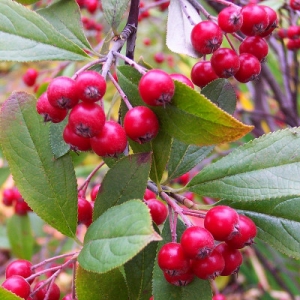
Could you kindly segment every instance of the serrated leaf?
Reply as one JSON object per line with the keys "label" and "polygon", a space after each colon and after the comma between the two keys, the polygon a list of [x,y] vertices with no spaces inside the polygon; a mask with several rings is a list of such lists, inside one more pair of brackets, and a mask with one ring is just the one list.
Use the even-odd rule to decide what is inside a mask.
{"label": "serrated leaf", "polygon": [[[170,104],[165,107],[151,107],[158,117],[160,124],[160,130],[177,139],[186,144],[192,144],[200,146],[206,146],[233,141],[240,138],[252,130],[254,126],[249,126],[242,123],[217,106],[204,96],[181,82],[175,81],[175,93]],[[118,76],[120,85],[129,99],[132,106],[146,105],[140,98],[138,90],[138,83],[142,75],[133,68],[128,66],[123,66],[118,69]]]}
{"label": "serrated leaf", "polygon": [[172,145],[170,159],[168,163],[168,180],[171,180],[177,178],[182,175],[189,171],[203,160],[214,148],[214,146],[200,147],[193,145],[188,145],[179,141],[174,138]]}
{"label": "serrated leaf", "polygon": [[161,240],[160,236],[156,233],[152,226],[152,220],[147,206],[142,201],[136,200],[132,200],[109,209],[105,212],[95,221],[89,227],[84,239],[84,245],[78,257],[79,263],[85,270],[98,273],[105,273],[115,268],[119,267],[131,259],[136,255],[151,242]]}
{"label": "serrated leaf", "polygon": [[37,13],[47,20],[54,28],[71,41],[82,49],[86,48],[91,50],[92,48],[86,38],[84,33],[82,24],[80,11],[78,6],[74,0],[61,0],[45,8],[38,10]]}
{"label": "serrated leaf", "polygon": [[45,19],[33,11],[30,10],[24,6],[13,1],[7,0],[1,0],[0,5],[0,60],[5,61],[18,61],[22,62],[29,61],[52,60],[84,60],[88,58],[88,55],[79,47],[64,36],[58,31]]}
{"label": "serrated leaf", "polygon": [[149,300],[152,294],[152,274],[156,256],[157,242],[151,242],[137,255],[132,259],[126,263],[124,267],[126,275],[126,281],[128,286],[129,292],[129,299],[142,300]]}
{"label": "serrated leaf", "polygon": [[16,214],[9,218],[7,225],[7,233],[8,237],[11,247],[11,249],[15,257],[22,259],[31,260],[33,252],[33,247],[35,242],[32,233],[30,220],[28,215],[20,216]]}
{"label": "serrated leaf", "polygon": [[259,138],[253,140],[236,149],[231,153],[218,161],[204,168],[199,174],[194,177],[188,185],[189,190],[206,196],[224,199],[233,199],[237,201],[266,200],[287,196],[291,197],[298,196],[300,192],[300,183],[298,179],[300,175],[300,154],[298,150],[300,146],[300,128],[290,128],[265,135]]}
{"label": "serrated leaf", "polygon": [[128,299],[127,287],[123,276],[119,269],[115,269],[108,272],[104,274],[98,274],[89,272],[78,266],[76,273],[76,295],[78,300],[88,300],[95,299],[100,300],[123,299]]}
{"label": "serrated leaf", "polygon": [[105,19],[112,28],[115,33],[117,30],[118,25],[121,23],[122,19],[124,13],[128,7],[130,0],[111,0],[109,1],[103,1],[102,4],[103,11]]}
{"label": "serrated leaf", "polygon": [[217,79],[210,83],[202,89],[201,90],[201,94],[202,94],[209,99],[219,107],[223,110],[232,115],[234,113],[236,106],[237,97],[234,89],[232,85],[225,79]]}
{"label": "serrated leaf", "polygon": [[[155,300],[188,300],[192,299],[211,300],[212,298],[212,294],[210,285],[208,280],[201,280],[197,278],[192,282],[186,286],[178,286],[172,285],[167,282],[164,277],[163,272],[158,266],[156,257],[153,274],[153,294]],[[161,235],[163,240],[158,243],[158,252],[164,244],[171,242],[171,236],[170,227],[167,219]],[[186,228],[183,223],[179,220],[177,224],[176,232],[177,234],[177,241],[180,241],[181,236]]]}
{"label": "serrated leaf", "polygon": [[49,140],[49,124],[44,124],[41,117],[36,112],[36,100],[33,96],[23,92],[14,92],[2,105],[0,116],[0,136],[3,152],[8,162],[15,182],[22,195],[31,208],[46,222],[67,236],[74,237],[76,232],[77,222],[77,185],[74,170],[70,156],[66,155],[56,160],[53,157]]}
{"label": "serrated leaf", "polygon": [[0,286],[0,299],[3,300],[18,300],[23,299],[19,297],[7,290]]}
{"label": "serrated leaf", "polygon": [[[201,22],[201,18],[199,14],[193,6],[187,0],[179,1],[175,0],[171,0],[168,9],[167,35],[166,45],[172,52],[189,55],[190,56],[196,58],[200,57],[200,54],[195,51],[191,43],[190,36],[194,25],[191,24],[191,20],[196,24]],[[184,6],[190,17],[190,21],[184,12],[182,6]],[[176,20],[176,22],[173,21]]]}
{"label": "serrated leaf", "polygon": [[218,204],[228,205],[238,210],[239,212],[244,214],[251,218],[255,223],[258,229],[257,237],[276,249],[289,256],[298,259],[300,258],[300,247],[299,243],[300,237],[300,218],[299,214],[300,204],[300,197],[291,198],[287,197],[285,198],[277,198],[267,201],[246,201],[222,200]]}
{"label": "serrated leaf", "polygon": [[103,179],[103,180],[95,201],[94,208],[93,219],[95,220],[108,209],[113,206],[121,204],[132,199],[142,199],[147,185],[151,163],[151,153],[142,153],[140,154],[135,154],[123,157],[114,164],[108,171]]}
{"label": "serrated leaf", "polygon": [[70,145],[66,144],[63,138],[63,131],[68,121],[67,117],[66,119],[59,123],[51,123],[50,126],[50,130],[49,135],[51,148],[53,154],[56,159],[61,157],[65,155],[70,149]]}

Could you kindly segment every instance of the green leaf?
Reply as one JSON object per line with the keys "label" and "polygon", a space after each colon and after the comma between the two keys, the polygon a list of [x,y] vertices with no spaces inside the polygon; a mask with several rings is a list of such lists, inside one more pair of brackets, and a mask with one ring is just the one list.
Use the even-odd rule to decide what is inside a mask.
{"label": "green leaf", "polygon": [[[192,144],[200,146],[206,146],[233,141],[240,138],[252,130],[254,126],[249,126],[242,123],[234,118],[226,112],[219,108],[203,95],[192,89],[180,82],[175,81],[175,94],[170,104],[165,107],[151,107],[158,117],[160,124],[160,131],[163,131],[172,137],[177,139],[186,144]],[[130,103],[134,106],[146,104],[140,98],[138,90],[138,83],[141,77],[140,73],[130,66],[123,66],[118,69],[118,76],[120,85],[129,99]]]}
{"label": "green leaf", "polygon": [[147,206],[142,202],[138,200],[132,200],[109,209],[105,212],[95,221],[89,227],[85,236],[83,248],[78,257],[78,261],[82,268],[88,271],[99,273],[105,273],[115,268],[119,267],[131,259],[136,255],[151,242],[160,240],[160,236],[155,231],[152,226],[152,220]]}
{"label": "green leaf", "polygon": [[298,179],[300,175],[300,154],[298,150],[300,146],[300,128],[290,128],[265,135],[259,138],[253,140],[237,148],[233,152],[216,162],[205,167],[199,174],[194,177],[188,185],[189,190],[198,194],[216,198],[233,199],[237,201],[269,200],[274,198],[285,197],[297,197],[300,192],[300,182]]}
{"label": "green leaf", "polygon": [[32,233],[30,220],[28,215],[20,216],[15,214],[8,219],[7,226],[7,233],[13,254],[18,258],[22,259],[31,260],[33,252],[33,249],[35,241]]}
{"label": "green leaf", "polygon": [[300,247],[299,243],[300,239],[300,218],[299,214],[300,204],[300,197],[291,198],[287,197],[285,198],[275,198],[268,201],[245,201],[223,200],[217,203],[219,204],[228,205],[251,218],[255,223],[258,229],[257,237],[276,249],[289,256],[298,259],[300,258]]}
{"label": "green leaf", "polygon": [[10,250],[11,248],[7,233],[7,229],[6,226],[2,225],[0,227],[0,249]]}
{"label": "green leaf", "polygon": [[143,153],[141,154],[135,154],[123,157],[114,164],[108,171],[103,179],[100,189],[95,200],[93,217],[94,221],[108,209],[113,206],[121,204],[132,199],[142,199],[146,189],[151,163],[151,154],[147,153]]}
{"label": "green leaf", "polygon": [[1,0],[0,5],[0,60],[5,61],[18,61],[22,62],[29,61],[52,60],[84,60],[88,58],[88,55],[79,47],[56,30],[48,21],[38,14],[22,5],[10,0]]}
{"label": "green leaf", "polygon": [[214,146],[200,147],[193,145],[188,145],[179,141],[174,139],[172,145],[170,159],[168,165],[168,181],[177,178],[182,175],[189,171],[203,160],[214,148]]}
{"label": "green leaf", "polygon": [[0,168],[0,187],[2,186],[9,176],[10,174],[10,169],[7,167],[4,167]]}
{"label": "green leaf", "polygon": [[[211,300],[212,298],[212,294],[210,286],[209,281],[203,280],[196,278],[191,283],[186,286],[177,286],[169,284],[165,279],[162,270],[158,266],[156,257],[156,261],[154,265],[153,276],[153,294],[155,300],[188,300],[192,299]],[[171,242],[171,236],[170,227],[167,219],[161,235],[163,239],[158,245],[158,252],[164,244]],[[176,232],[177,234],[177,241],[179,241],[183,232],[186,228],[183,223],[179,220],[177,224]]]}
{"label": "green leaf", "polygon": [[3,300],[18,300],[23,299],[19,297],[7,290],[0,286],[0,299]]}
{"label": "green leaf", "polygon": [[117,32],[117,28],[120,23],[121,23],[123,15],[127,9],[129,4],[130,0],[111,0],[109,1],[102,1],[102,5],[104,16],[109,25],[111,26],[114,32]]}
{"label": "green leaf", "polygon": [[259,5],[263,5],[268,6],[275,10],[277,10],[283,6],[285,1],[283,0],[267,0],[260,2]]}
{"label": "green leaf", "polygon": [[152,274],[155,261],[157,246],[157,242],[150,242],[141,252],[128,262],[124,266],[125,269],[127,285],[129,290],[129,299],[142,300],[149,300],[152,294]]}
{"label": "green leaf", "polygon": [[84,34],[79,7],[74,0],[61,0],[45,8],[39,10],[36,12],[46,19],[54,28],[71,41],[82,49],[86,48],[91,50],[92,49]]}
{"label": "green leaf", "polygon": [[100,300],[123,299],[128,299],[128,293],[125,281],[123,276],[119,269],[115,269],[108,272],[104,274],[98,274],[90,272],[85,270],[79,266],[76,272],[76,295],[78,300],[88,300],[95,299]]}
{"label": "green leaf", "polygon": [[36,100],[33,96],[23,92],[15,92],[2,105],[0,116],[0,136],[3,152],[8,162],[15,182],[22,195],[31,208],[46,222],[64,234],[71,237],[75,236],[77,224],[77,184],[71,158],[68,154],[56,160],[53,157],[49,140],[49,125],[44,123],[41,118],[36,112]]}
{"label": "green leaf", "polygon": [[210,83],[202,89],[201,88],[201,93],[220,108],[228,113],[232,115],[234,113],[236,106],[237,97],[234,89],[232,85],[230,84],[228,80],[224,79],[217,79]]}
{"label": "green leaf", "polygon": [[66,125],[67,125],[68,120],[66,117],[66,119],[59,123],[51,123],[50,126],[50,130],[49,135],[52,152],[54,156],[56,159],[61,157],[68,153],[70,149],[70,145],[66,144],[63,138],[63,131]]}

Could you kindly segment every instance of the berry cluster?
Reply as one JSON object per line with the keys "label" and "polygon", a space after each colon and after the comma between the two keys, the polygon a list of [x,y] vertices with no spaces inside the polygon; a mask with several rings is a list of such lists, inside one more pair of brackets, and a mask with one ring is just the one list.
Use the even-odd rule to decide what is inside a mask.
{"label": "berry cluster", "polygon": [[[210,60],[201,60],[194,65],[191,71],[191,78],[194,84],[202,88],[210,82],[218,78],[228,78],[233,77],[238,81],[244,83],[254,80],[259,76],[261,69],[261,64],[268,53],[268,45],[264,38],[269,36],[276,27],[278,22],[276,12],[268,6],[249,4],[242,8],[233,5],[225,8],[218,15],[217,22],[210,20],[202,21],[194,26],[191,33],[191,42],[194,49],[202,56],[212,54]],[[233,48],[221,48],[224,34],[228,40],[228,34],[238,35],[236,33],[241,33],[246,36],[240,44],[238,53]]]}
{"label": "berry cluster", "polygon": [[296,25],[292,25],[287,28],[281,28],[277,31],[277,35],[279,39],[286,40],[286,45],[287,49],[292,51],[300,49],[300,26]]}
{"label": "berry cluster", "polygon": [[80,8],[85,8],[90,14],[94,14],[97,10],[98,8],[101,9],[102,9],[102,6],[99,0],[76,0],[76,1]]}
{"label": "berry cluster", "polygon": [[220,205],[213,208],[208,211],[204,219],[204,227],[196,226],[188,227],[181,236],[180,243],[172,242],[163,245],[158,254],[158,266],[162,269],[165,279],[173,285],[182,286],[186,285],[193,281],[195,276],[204,280],[213,279],[218,276],[226,276],[237,273],[242,262],[242,256],[240,249],[252,244],[257,231],[255,224],[251,219],[243,215],[238,214],[235,210],[227,206]]}
{"label": "berry cluster", "polygon": [[16,187],[11,188],[5,189],[3,191],[2,200],[4,205],[7,206],[13,206],[14,208],[15,213],[19,215],[25,215],[29,212],[32,211],[30,207],[28,205],[26,201],[25,201]]}

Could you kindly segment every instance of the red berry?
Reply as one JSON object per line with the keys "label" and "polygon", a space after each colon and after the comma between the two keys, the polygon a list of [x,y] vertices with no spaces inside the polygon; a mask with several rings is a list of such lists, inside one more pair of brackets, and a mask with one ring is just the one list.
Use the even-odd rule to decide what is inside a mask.
{"label": "red berry", "polygon": [[261,62],[264,60],[268,53],[268,45],[264,38],[257,36],[253,36],[251,37],[246,37],[242,43],[240,44],[239,49],[240,54],[243,53],[249,53],[255,56]]}
{"label": "red berry", "polygon": [[18,199],[15,203],[14,206],[15,213],[22,216],[27,214],[30,211],[32,211],[28,204],[27,203],[23,198]]}
{"label": "red berry", "polygon": [[71,128],[69,124],[67,124],[63,132],[63,138],[65,142],[66,143],[70,145],[72,151],[87,151],[91,149],[90,138],[83,137],[76,134]]}
{"label": "red berry", "polygon": [[280,28],[277,32],[279,38],[283,39],[287,37],[287,29],[283,28]]}
{"label": "red berry", "polygon": [[66,295],[61,299],[64,300],[77,300],[77,298],[73,298],[73,297],[72,293],[70,293]]}
{"label": "red berry", "polygon": [[218,78],[219,78],[213,69],[210,61],[198,61],[193,67],[191,71],[191,79],[193,83],[201,88],[205,86],[209,83]]}
{"label": "red berry", "polygon": [[176,276],[187,272],[190,268],[190,259],[187,258],[184,253],[181,244],[173,242],[169,242],[171,243],[164,244],[158,253],[158,266],[166,273],[172,276]]}
{"label": "red berry", "polygon": [[35,296],[35,300],[44,300],[49,288],[50,288],[50,292],[48,294],[48,300],[59,300],[60,298],[60,290],[56,283],[51,283],[51,286],[47,284],[41,288],[40,287],[44,284],[45,280],[42,280],[35,285],[34,290],[35,292],[36,290]]}
{"label": "red berry", "polygon": [[113,156],[115,157],[120,154],[123,153],[127,145],[127,139],[125,131],[121,125],[114,121],[106,121],[101,132],[90,140],[92,149],[97,155],[102,156]]}
{"label": "red berry", "polygon": [[69,77],[61,76],[53,79],[49,84],[47,90],[47,95],[49,103],[53,106],[58,108],[65,109],[69,109],[73,107],[77,104],[79,100],[77,96],[76,87],[75,81]]}
{"label": "red berry", "polygon": [[237,232],[237,228],[239,220],[239,216],[235,209],[230,208],[232,207],[220,205],[212,208],[207,212],[204,221],[204,225],[207,230],[212,234],[215,240],[222,241],[232,238]]}
{"label": "red berry", "polygon": [[106,91],[106,82],[102,75],[101,76],[98,72],[91,70],[87,71],[85,71],[79,74],[75,81],[76,83],[76,89],[77,95],[82,101],[87,102],[95,102],[101,99],[104,95]]}
{"label": "red berry", "polygon": [[147,200],[151,199],[152,198],[156,198],[156,194],[150,190],[148,189],[146,189],[144,195],[144,199]]}
{"label": "red berry", "polygon": [[63,109],[55,107],[49,103],[47,95],[45,91],[39,98],[36,104],[36,109],[38,113],[39,114],[44,117],[44,122],[47,122],[58,123],[64,120],[68,113],[67,109]]}
{"label": "red berry", "polygon": [[217,75],[221,78],[228,78],[236,74],[240,67],[240,64],[239,57],[236,53],[236,52],[231,49],[227,48],[218,48],[213,54],[211,58],[211,64],[213,69]]}
{"label": "red berry", "polygon": [[229,275],[238,273],[241,263],[242,265],[243,258],[241,252],[237,249],[231,248],[228,244],[224,243],[220,243],[216,248],[217,251],[222,254],[223,257],[225,262],[225,266],[221,274],[219,275],[223,276],[227,276]]}
{"label": "red berry", "polygon": [[239,55],[240,64],[240,68],[236,74],[234,75],[235,79],[239,81],[240,82],[245,83],[256,79],[259,75],[261,71],[261,65],[259,61],[254,55],[247,53],[243,53]]}
{"label": "red berry", "polygon": [[71,111],[69,117],[69,123],[70,127],[76,134],[87,138],[87,137],[91,138],[101,133],[105,123],[105,114],[102,108],[98,104],[94,103],[87,103],[83,102],[76,105]]}
{"label": "red berry", "polygon": [[294,10],[300,10],[300,0],[290,0],[289,3],[290,7]]}
{"label": "red berry", "polygon": [[269,24],[269,19],[268,15],[264,9],[264,8],[258,5],[247,5],[242,8],[241,12],[243,17],[243,22],[241,28],[240,27],[241,32],[248,36],[252,36],[262,34],[267,28]]}
{"label": "red berry", "polygon": [[278,25],[278,18],[276,13],[273,9],[268,6],[262,5],[260,5],[265,11],[268,16],[269,22],[267,27],[263,32],[259,34],[259,36],[264,37],[266,37],[270,35]]}
{"label": "red berry", "polygon": [[219,48],[222,42],[223,36],[221,28],[215,23],[211,21],[202,21],[194,26],[191,32],[191,42],[194,49],[202,55],[208,54],[212,53]]}
{"label": "red berry", "polygon": [[9,189],[4,189],[3,191],[3,195],[2,200],[4,205],[8,206],[12,206],[14,202],[18,200],[19,197],[16,197],[16,196],[15,192],[13,188]]}
{"label": "red berry", "polygon": [[237,31],[241,28],[243,20],[243,18],[241,13],[241,9],[237,8],[233,6],[229,6],[225,8],[218,14],[218,24],[223,31],[227,33],[233,33]]}
{"label": "red berry", "polygon": [[181,81],[179,82],[181,82],[185,84],[194,89],[194,85],[190,79],[184,75],[179,73],[174,73],[170,74],[170,75],[173,80]]}
{"label": "red berry", "polygon": [[160,52],[154,54],[154,59],[156,63],[160,64],[164,62],[165,58],[165,57],[164,53]]}
{"label": "red berry", "polygon": [[94,14],[96,11],[98,7],[98,0],[85,0],[84,3],[85,6],[89,13]]}
{"label": "red berry", "polygon": [[84,224],[88,226],[92,223],[92,218],[93,210],[91,205],[90,202],[83,198],[78,198],[78,221],[79,225],[80,223]]}
{"label": "red berry", "polygon": [[18,275],[24,278],[26,278],[32,275],[33,273],[31,269],[32,265],[33,264],[29,261],[23,259],[19,259],[12,262],[6,267],[5,274],[6,278],[8,278],[14,275]]}
{"label": "red berry", "polygon": [[168,74],[162,70],[156,69],[152,69],[143,75],[139,82],[138,87],[139,93],[143,101],[147,104],[153,106],[163,106],[170,103],[175,91],[175,85],[172,79],[169,74]]}
{"label": "red berry", "polygon": [[175,275],[173,276],[168,273],[164,272],[163,273],[164,277],[166,280],[168,282],[173,285],[178,286],[185,286],[192,282],[194,280],[195,276],[192,272],[182,273],[184,274]]}
{"label": "red berry", "polygon": [[147,200],[146,203],[150,210],[150,212],[153,222],[154,222],[158,225],[160,225],[164,223],[166,219],[168,214],[168,210],[165,204],[159,200],[154,198]]}
{"label": "red berry", "polygon": [[299,37],[300,33],[300,26],[296,25],[292,25],[288,27],[287,32],[287,37],[291,39],[297,39]]}
{"label": "red berry", "polygon": [[127,112],[124,118],[124,128],[126,133],[129,138],[136,142],[140,143],[140,144],[148,142],[154,138],[157,134],[159,129],[159,123],[157,118],[155,114],[152,110],[147,107],[143,106],[136,106]]}
{"label": "red berry", "polygon": [[[163,11],[167,9],[170,3],[170,1],[168,1],[159,5],[160,10]],[[160,2],[160,0],[155,0],[155,2]]]}
{"label": "red berry", "polygon": [[211,254],[203,259],[199,259],[193,260],[192,261],[191,265],[193,273],[199,278],[204,280],[213,279],[220,275],[222,272],[225,266],[225,262],[222,255],[217,251],[213,250]]}
{"label": "red berry", "polygon": [[188,171],[187,173],[186,173],[182,175],[178,178],[176,180],[179,184],[184,185],[185,185],[189,182],[190,178],[190,175]]}
{"label": "red berry", "polygon": [[214,239],[210,232],[204,228],[197,226],[193,226],[186,229],[183,233],[181,237],[180,243],[185,254],[188,258],[193,259],[202,259],[208,256],[212,251],[214,247]]}
{"label": "red berry", "polygon": [[33,86],[35,83],[38,75],[38,71],[37,70],[33,68],[29,68],[23,76],[23,80],[26,85],[29,86]]}
{"label": "red berry", "polygon": [[298,50],[300,47],[300,38],[296,39],[288,39],[288,40],[286,44],[287,49],[293,51]]}
{"label": "red berry", "polygon": [[91,195],[91,200],[94,201],[95,201],[99,190],[101,186],[101,184],[97,184],[92,188],[91,192],[90,197]]}
{"label": "red berry", "polygon": [[255,223],[248,217],[243,215],[239,215],[239,221],[238,226],[239,230],[239,234],[235,235],[231,239],[226,241],[226,242],[229,246],[233,248],[240,249],[246,246],[252,245],[253,244],[253,240],[255,237],[257,233],[257,229]]}
{"label": "red berry", "polygon": [[13,293],[23,299],[27,299],[28,296],[29,298],[30,292],[30,286],[28,282],[22,277],[18,275],[13,275],[5,280],[2,284],[1,286],[5,289]]}

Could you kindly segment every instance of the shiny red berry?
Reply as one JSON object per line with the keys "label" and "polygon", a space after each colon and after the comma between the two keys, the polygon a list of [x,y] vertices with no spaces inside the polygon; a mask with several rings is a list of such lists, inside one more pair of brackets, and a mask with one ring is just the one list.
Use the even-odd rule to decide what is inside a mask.
{"label": "shiny red berry", "polygon": [[199,278],[204,280],[213,279],[214,279],[221,274],[225,266],[225,262],[223,257],[218,251],[214,250],[213,250],[211,254],[205,258],[201,259],[192,260],[191,267],[194,274]]}
{"label": "shiny red berry", "polygon": [[123,153],[126,148],[127,144],[127,139],[125,131],[123,127],[118,123],[114,121],[106,121],[103,128],[99,134],[90,139],[92,149],[97,155],[102,156],[117,156],[122,153]]}
{"label": "shiny red berry", "polygon": [[228,206],[221,205],[212,208],[207,212],[204,221],[204,225],[207,230],[213,235],[214,239],[220,241],[224,241],[233,237],[238,231],[239,214],[235,210]]}
{"label": "shiny red berry", "polygon": [[233,33],[238,31],[241,27],[243,22],[243,18],[241,13],[241,9],[233,6],[229,6],[220,11],[218,15],[218,24],[223,31],[227,33]]}
{"label": "shiny red berry", "polygon": [[236,53],[236,52],[229,48],[218,48],[213,54],[211,58],[211,64],[213,69],[217,75],[221,78],[228,78],[236,74],[240,67],[240,64],[239,57]]}
{"label": "shiny red berry", "polygon": [[253,244],[253,241],[257,233],[257,228],[254,222],[248,217],[243,215],[239,215],[239,224],[238,222],[239,233],[228,240],[226,242],[229,246],[233,248],[240,249],[246,246],[249,246]]}
{"label": "shiny red berry", "polygon": [[79,99],[78,99],[74,80],[68,77],[64,76],[60,76],[53,79],[49,84],[47,90],[47,95],[49,103],[53,106],[58,108],[65,109],[69,109],[73,107],[78,103]]}
{"label": "shiny red berry", "polygon": [[166,205],[161,201],[157,199],[153,198],[148,200],[147,199],[146,203],[150,210],[150,212],[153,222],[157,224],[158,225],[160,225],[164,223],[168,215],[168,210]]}
{"label": "shiny red berry", "polygon": [[2,284],[1,286],[5,289],[13,293],[23,299],[27,299],[28,296],[29,298],[30,292],[30,286],[28,282],[22,277],[18,275],[13,275],[5,280]]}
{"label": "shiny red berry", "polygon": [[138,87],[139,93],[143,101],[147,104],[153,106],[165,106],[166,104],[170,103],[175,91],[175,85],[170,75],[162,70],[158,69],[152,69],[143,75],[139,82]]}
{"label": "shiny red berry", "polygon": [[249,53],[255,56],[260,62],[264,61],[264,60],[268,53],[268,45],[264,38],[257,36],[253,36],[251,37],[246,37],[239,47],[239,53]]}
{"label": "shiny red berry", "polygon": [[127,112],[124,118],[124,128],[126,133],[129,138],[136,142],[140,143],[140,144],[148,142],[153,139],[157,135],[159,128],[159,123],[157,118],[154,112],[150,108],[143,106],[136,106]]}
{"label": "shiny red berry", "polygon": [[238,273],[240,267],[243,261],[243,258],[241,253],[238,249],[234,249],[224,242],[218,245],[215,249],[220,253],[221,253],[223,257],[225,262],[225,266],[223,270],[220,275],[223,276],[227,276],[229,275]]}
{"label": "shiny red berry", "polygon": [[90,197],[91,195],[91,200],[94,201],[95,201],[99,190],[101,186],[101,184],[97,184],[92,188],[91,192]]}
{"label": "shiny red berry", "polygon": [[146,189],[144,195],[144,199],[147,200],[151,199],[152,198],[156,198],[156,194],[150,190],[148,189]]}
{"label": "shiny red berry", "polygon": [[22,198],[18,199],[14,204],[14,207],[15,213],[22,216],[27,214],[28,212],[32,211],[27,202]]}
{"label": "shiny red berry", "polygon": [[6,268],[5,273],[5,277],[8,278],[14,275],[18,275],[22,277],[26,278],[32,275],[33,273],[31,269],[32,265],[32,264],[30,261],[22,259],[17,259],[19,260],[15,260],[9,264]]}
{"label": "shiny red berry", "polygon": [[300,0],[290,0],[289,3],[289,4],[292,9],[298,11],[296,10],[300,10]]}
{"label": "shiny red berry", "polygon": [[87,138],[87,137],[91,138],[101,133],[105,123],[105,114],[102,108],[98,104],[94,103],[89,103],[81,102],[74,107],[71,111],[69,117],[69,123],[70,127],[76,134]]}
{"label": "shiny red berry", "polygon": [[37,283],[34,288],[34,291],[36,291],[34,300],[44,300],[49,288],[50,288],[50,292],[48,294],[48,300],[59,300],[60,298],[60,290],[56,283],[51,283],[51,285],[47,284],[41,288],[40,288],[45,282],[45,280],[42,280]]}
{"label": "shiny red berry", "polygon": [[83,198],[78,198],[78,221],[79,225],[80,223],[84,224],[88,226],[92,223],[92,218],[93,210],[90,202],[87,200]]}
{"label": "shiny red berry", "polygon": [[80,136],[75,133],[71,128],[69,124],[67,124],[64,129],[63,134],[63,138],[66,144],[70,145],[71,150],[76,151],[87,151],[91,149],[90,138]]}
{"label": "shiny red berry", "polygon": [[176,276],[187,272],[190,268],[190,259],[186,257],[183,251],[181,244],[173,242],[169,242],[171,243],[164,244],[158,253],[158,266],[166,273],[172,276]]}
{"label": "shiny red berry", "polygon": [[194,49],[202,55],[208,54],[212,53],[219,48],[222,42],[223,38],[223,34],[221,28],[215,23],[211,21],[206,20],[199,23],[194,26],[191,32],[191,42]]}
{"label": "shiny red berry", "polygon": [[268,16],[269,22],[267,27],[263,32],[258,35],[261,37],[267,37],[273,32],[276,27],[277,29],[278,23],[278,17],[276,11],[271,8],[271,7],[263,5],[260,5],[265,11]]}
{"label": "shiny red berry", "polygon": [[27,70],[23,76],[23,80],[26,85],[31,87],[32,86],[35,84],[38,74],[38,71],[37,70],[33,68],[31,68],[27,69]]}
{"label": "shiny red berry", "polygon": [[193,226],[186,229],[181,236],[180,243],[185,254],[188,258],[193,259],[202,259],[210,255],[214,247],[214,239],[212,235],[209,231],[202,227],[198,226]]}
{"label": "shiny red berry", "polygon": [[173,285],[178,286],[185,286],[192,282],[194,280],[195,276],[190,270],[189,272],[173,276],[166,272],[163,272],[164,277],[166,281]]}
{"label": "shiny red berry", "polygon": [[85,71],[79,74],[75,80],[76,84],[76,87],[77,95],[79,99],[85,102],[95,102],[100,100],[104,95],[106,91],[106,82],[103,76],[98,73],[98,72],[91,70],[87,71]]}
{"label": "shiny red berry", "polygon": [[48,100],[47,94],[45,91],[39,98],[36,104],[36,109],[39,115],[43,116],[44,122],[47,122],[58,123],[64,120],[68,113],[67,109],[63,109],[52,106]]}
{"label": "shiny red berry", "polygon": [[241,53],[239,56],[240,63],[240,67],[238,71],[234,76],[237,81],[244,83],[255,80],[259,75],[261,71],[261,64],[258,59],[254,55],[247,53]]}
{"label": "shiny red berry", "polygon": [[202,88],[214,80],[219,78],[218,76],[213,69],[210,61],[198,61],[193,67],[191,71],[191,79],[194,84],[199,87]]}
{"label": "shiny red berry", "polygon": [[190,79],[184,75],[179,73],[174,73],[170,74],[170,75],[173,80],[181,81],[179,82],[181,82],[185,84],[194,89],[194,85]]}
{"label": "shiny red berry", "polygon": [[98,7],[98,0],[85,0],[84,2],[84,6],[85,6],[89,13],[94,14],[96,11]]}

